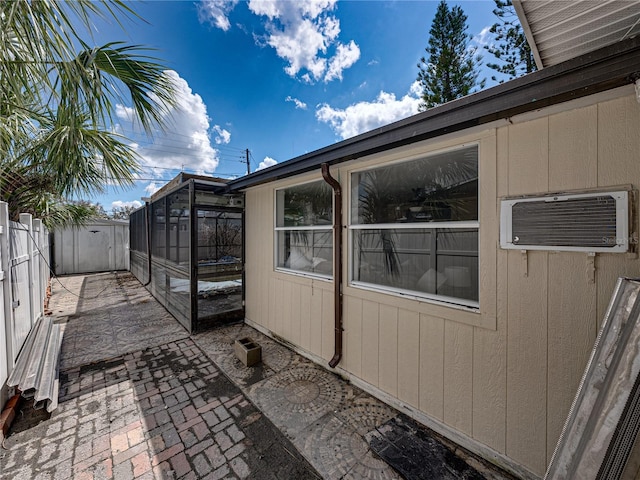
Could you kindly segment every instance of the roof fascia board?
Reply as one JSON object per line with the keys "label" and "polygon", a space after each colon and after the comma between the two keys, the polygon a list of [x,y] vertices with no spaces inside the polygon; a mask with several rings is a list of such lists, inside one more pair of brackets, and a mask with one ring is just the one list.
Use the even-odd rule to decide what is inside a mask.
{"label": "roof fascia board", "polygon": [[252,174],[229,182],[230,190],[234,191],[317,169],[323,163],[335,164],[462,130],[611,89],[632,83],[632,74],[640,71],[640,36],[584,55],[442,105],[399,121],[287,161]]}
{"label": "roof fascia board", "polygon": [[188,179],[168,189],[160,194],[160,195],[150,199],[149,203],[152,204],[169,196],[181,189],[187,186],[195,180],[191,179]]}
{"label": "roof fascia board", "polygon": [[[149,203],[153,203],[170,195],[187,186],[193,182],[195,186],[200,185],[212,188],[211,192],[215,195],[223,195],[229,193],[229,189],[228,184],[197,179],[195,178],[188,178],[163,192],[159,195],[149,200]],[[155,193],[161,192],[159,191]]]}
{"label": "roof fascia board", "polygon": [[515,11],[518,17],[526,37],[528,43],[534,56],[537,67],[540,70],[545,67],[542,60],[541,56],[525,11],[522,4],[523,0],[511,0]]}

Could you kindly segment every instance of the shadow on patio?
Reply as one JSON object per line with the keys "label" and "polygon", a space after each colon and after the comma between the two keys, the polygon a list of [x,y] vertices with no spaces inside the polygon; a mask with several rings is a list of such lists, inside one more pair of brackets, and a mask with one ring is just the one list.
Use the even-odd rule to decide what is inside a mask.
{"label": "shadow on patio", "polygon": [[[127,272],[62,277],[61,284],[54,282],[51,304],[55,322],[63,324],[59,407],[49,416],[25,404],[0,455],[3,467],[0,477],[13,479],[50,478],[184,479],[207,478],[297,479],[394,479],[403,477],[377,454],[389,461],[405,478],[456,479],[508,478],[357,388],[241,322],[189,337],[179,323]],[[249,336],[261,345],[263,362],[247,369],[233,354],[234,340]]]}

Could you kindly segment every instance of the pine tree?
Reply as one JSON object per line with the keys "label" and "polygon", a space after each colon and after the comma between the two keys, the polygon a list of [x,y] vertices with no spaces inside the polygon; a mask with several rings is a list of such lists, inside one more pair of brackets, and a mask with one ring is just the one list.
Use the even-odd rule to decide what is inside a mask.
{"label": "pine tree", "polygon": [[[496,7],[493,12],[499,20],[491,27],[490,32],[495,35],[495,43],[484,48],[497,59],[500,63],[487,63],[488,67],[502,74],[507,75],[509,80],[536,71],[537,69],[534,57],[516,13],[511,0],[495,0]],[[498,80],[493,75],[492,80]]]}
{"label": "pine tree", "polygon": [[480,57],[474,57],[476,49],[469,47],[470,37],[466,32],[468,27],[466,23],[467,17],[458,5],[450,9],[445,0],[441,0],[432,23],[428,45],[425,50],[428,54],[428,61],[423,57],[418,64],[419,71],[417,79],[422,87],[422,96],[423,102],[420,106],[421,111],[467,95],[476,87],[483,88],[485,80],[478,82]]}

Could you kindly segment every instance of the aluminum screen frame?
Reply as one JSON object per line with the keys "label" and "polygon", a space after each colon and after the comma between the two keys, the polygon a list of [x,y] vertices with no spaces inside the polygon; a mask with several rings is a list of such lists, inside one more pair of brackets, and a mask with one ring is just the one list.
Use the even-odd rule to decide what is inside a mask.
{"label": "aluminum screen frame", "polygon": [[579,387],[544,479],[556,480],[589,479],[608,480],[619,479],[633,448],[640,422],[637,417],[640,402],[638,396],[638,379],[640,372],[640,279],[619,278]]}

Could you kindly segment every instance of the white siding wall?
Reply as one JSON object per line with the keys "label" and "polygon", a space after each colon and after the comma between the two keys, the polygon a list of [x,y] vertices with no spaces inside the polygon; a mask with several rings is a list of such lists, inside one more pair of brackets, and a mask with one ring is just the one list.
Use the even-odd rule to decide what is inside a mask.
{"label": "white siding wall", "polygon": [[[628,88],[617,98],[589,105],[584,99],[548,114],[538,112],[530,119],[483,131],[439,139],[334,167],[331,174],[340,179],[345,192],[344,213],[348,212],[348,178],[351,170],[467,143],[479,144],[480,206],[480,314],[351,287],[344,287],[344,357],[339,367],[355,381],[448,432],[486,452],[494,452],[534,474],[542,477],[555,446],[618,276],[640,276],[640,260],[628,254],[598,254],[594,283],[589,277],[586,253],[530,251],[525,258],[520,251],[499,249],[499,198],[506,196],[612,186],[626,184],[640,185],[640,106]],[[247,320],[304,349],[311,356],[328,362],[333,354],[333,283],[273,271],[274,189],[319,177],[319,172],[249,189],[246,199]],[[348,278],[347,238],[345,234],[344,276]]]}

